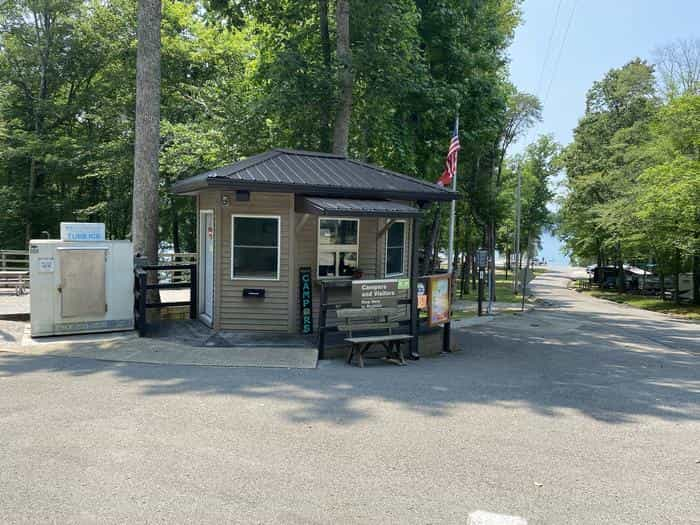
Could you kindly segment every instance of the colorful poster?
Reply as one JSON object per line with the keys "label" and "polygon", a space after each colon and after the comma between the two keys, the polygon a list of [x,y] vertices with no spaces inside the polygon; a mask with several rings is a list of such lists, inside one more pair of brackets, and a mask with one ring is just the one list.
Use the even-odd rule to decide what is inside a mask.
{"label": "colorful poster", "polygon": [[429,326],[434,326],[446,323],[450,320],[450,274],[434,275],[429,277],[429,299],[428,303],[429,309]]}

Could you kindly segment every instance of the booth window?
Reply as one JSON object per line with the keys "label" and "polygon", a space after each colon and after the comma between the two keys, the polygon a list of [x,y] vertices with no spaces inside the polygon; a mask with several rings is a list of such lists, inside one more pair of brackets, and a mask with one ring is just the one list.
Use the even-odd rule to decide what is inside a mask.
{"label": "booth window", "polygon": [[231,279],[246,279],[279,280],[280,216],[268,216],[232,215],[232,235],[231,242],[232,248]]}
{"label": "booth window", "polygon": [[386,235],[386,263],[385,274],[388,276],[403,274],[405,272],[404,263],[405,229],[405,221],[396,221],[389,228]]}
{"label": "booth window", "polygon": [[358,266],[359,226],[359,219],[332,219],[320,218],[319,223],[318,248],[318,277],[343,277],[352,276]]}

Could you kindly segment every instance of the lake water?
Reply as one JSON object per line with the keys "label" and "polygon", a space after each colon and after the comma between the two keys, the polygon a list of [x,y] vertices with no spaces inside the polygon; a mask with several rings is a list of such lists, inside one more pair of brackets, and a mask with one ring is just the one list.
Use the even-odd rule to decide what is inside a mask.
{"label": "lake water", "polygon": [[546,259],[548,265],[553,266],[569,266],[571,263],[570,258],[563,251],[563,244],[559,239],[548,232],[545,232],[542,236],[541,240],[542,248],[539,252],[537,257]]}

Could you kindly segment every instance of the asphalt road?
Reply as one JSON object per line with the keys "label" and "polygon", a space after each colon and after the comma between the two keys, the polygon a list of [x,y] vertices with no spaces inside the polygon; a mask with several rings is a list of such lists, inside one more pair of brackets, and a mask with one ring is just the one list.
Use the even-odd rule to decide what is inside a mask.
{"label": "asphalt road", "polygon": [[537,293],[547,301],[543,309],[459,330],[460,353],[398,367],[378,363],[363,370],[325,361],[318,370],[242,369],[128,364],[0,353],[0,522],[5,523],[384,523],[467,523],[469,514],[478,510],[524,517],[531,524],[686,524],[700,523],[700,326],[587,298],[564,289],[563,279],[551,274],[536,280]]}

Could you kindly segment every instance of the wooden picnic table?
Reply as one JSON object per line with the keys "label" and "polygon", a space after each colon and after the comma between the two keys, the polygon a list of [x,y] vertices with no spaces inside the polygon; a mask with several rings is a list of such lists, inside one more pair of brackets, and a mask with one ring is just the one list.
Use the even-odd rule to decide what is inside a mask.
{"label": "wooden picnic table", "polygon": [[2,270],[0,273],[0,287],[10,288],[14,288],[16,295],[22,295],[26,293],[26,289],[29,281],[29,271]]}

